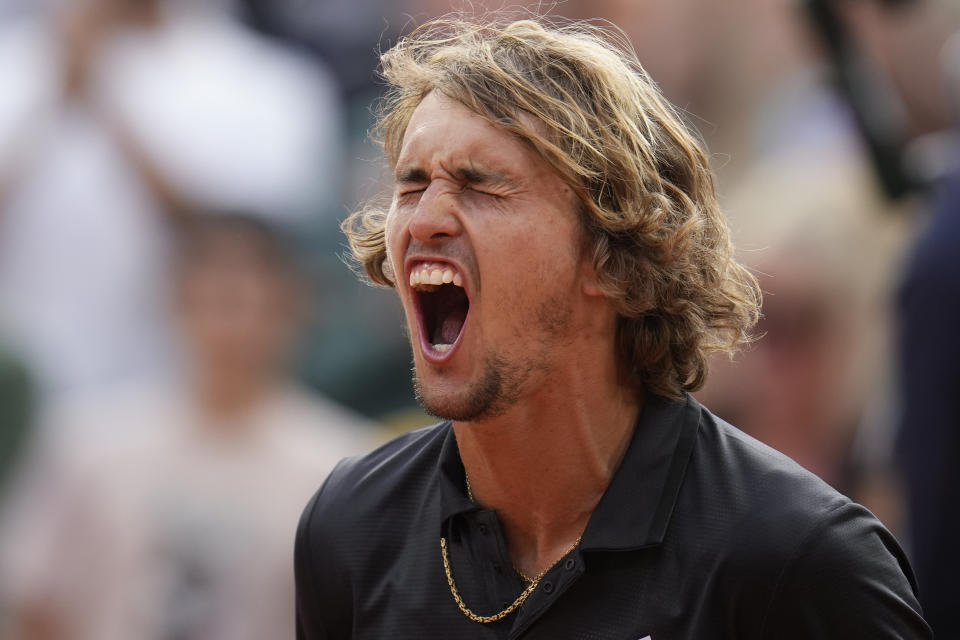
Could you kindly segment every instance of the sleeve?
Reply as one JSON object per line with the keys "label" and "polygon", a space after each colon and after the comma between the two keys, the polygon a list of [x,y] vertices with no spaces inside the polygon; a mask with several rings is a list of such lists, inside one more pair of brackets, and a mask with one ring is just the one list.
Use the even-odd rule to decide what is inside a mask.
{"label": "sleeve", "polygon": [[352,637],[352,606],[346,572],[337,562],[336,541],[344,537],[335,530],[337,525],[336,510],[330,506],[331,496],[336,493],[330,489],[342,462],[330,475],[324,484],[307,505],[301,517],[296,534],[294,553],[294,567],[296,594],[296,618],[297,640],[346,640]]}
{"label": "sleeve", "polygon": [[905,556],[894,538],[869,511],[859,505],[847,502],[833,509],[806,534],[785,564],[776,582],[764,620],[761,638],[781,640],[841,639],[846,640],[925,640],[934,637],[921,615],[912,573]]}
{"label": "sleeve", "polygon": [[315,581],[317,576],[314,570],[313,554],[310,548],[310,525],[320,491],[309,502],[302,515],[299,523],[295,542],[294,565],[296,589],[296,618],[297,640],[326,640],[328,636],[321,621],[321,603]]}

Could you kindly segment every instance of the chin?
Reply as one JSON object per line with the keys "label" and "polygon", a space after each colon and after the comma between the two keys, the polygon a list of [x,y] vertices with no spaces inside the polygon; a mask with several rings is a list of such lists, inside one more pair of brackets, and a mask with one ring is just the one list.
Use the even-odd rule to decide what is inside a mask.
{"label": "chin", "polygon": [[428,413],[439,418],[463,422],[473,422],[500,416],[515,402],[518,394],[517,387],[507,392],[499,369],[488,366],[480,380],[465,383],[458,388],[452,388],[441,389],[436,385],[421,379],[421,375],[414,374],[414,389],[417,400]]}

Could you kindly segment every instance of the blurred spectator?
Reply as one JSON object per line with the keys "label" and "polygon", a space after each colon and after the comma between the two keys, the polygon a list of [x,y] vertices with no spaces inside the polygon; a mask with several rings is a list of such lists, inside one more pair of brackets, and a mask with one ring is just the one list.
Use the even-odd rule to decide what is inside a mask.
{"label": "blurred spectator", "polygon": [[954,0],[831,0],[849,29],[854,43],[894,91],[907,133],[913,137],[947,130],[956,123],[955,107],[948,93],[952,86],[945,79],[942,61],[945,42],[960,26],[960,5]]}
{"label": "blurred spectator", "polygon": [[[414,3],[389,0],[235,0],[238,12],[253,28],[323,62],[337,78],[345,103],[343,131],[345,150],[340,157],[341,200],[331,202],[330,215],[322,219],[310,240],[315,269],[322,274],[323,296],[337,300],[337,306],[324,311],[322,325],[311,330],[303,348],[301,374],[314,387],[372,417],[415,406],[410,380],[410,346],[395,329],[403,322],[400,310],[393,297],[380,295],[361,285],[340,259],[345,246],[338,224],[350,210],[372,193],[379,192],[381,181],[386,177],[381,152],[366,135],[373,122],[371,107],[383,91],[376,74],[379,50],[388,48],[390,41],[413,22],[406,13],[415,11]],[[371,384],[378,389],[378,394],[368,394]]]}
{"label": "blurred spectator", "polygon": [[177,308],[189,365],[180,386],[119,398],[68,417],[80,426],[70,447],[56,449],[54,460],[39,461],[11,512],[0,572],[0,593],[14,627],[9,633],[16,639],[125,640],[228,640],[294,637],[292,557],[295,524],[304,504],[338,459],[364,449],[363,422],[341,408],[300,391],[282,372],[301,312],[300,283],[293,277],[290,260],[270,228],[249,218],[212,218],[189,227],[180,258],[176,290]]}
{"label": "blurred spectator", "polygon": [[902,224],[894,215],[880,216],[886,206],[872,189],[871,175],[848,158],[823,156],[816,164],[789,155],[751,171],[727,198],[726,209],[736,233],[740,258],[758,275],[764,292],[763,313],[758,329],[759,340],[732,359],[720,358],[711,363],[711,375],[700,395],[719,415],[755,437],[785,453],[847,494],[854,488],[849,467],[850,451],[866,405],[885,382],[887,323],[883,311]]}
{"label": "blurred spectator", "polygon": [[960,501],[960,425],[956,398],[960,382],[960,341],[956,329],[960,298],[960,258],[956,252],[960,238],[960,150],[957,133],[960,86],[960,5],[952,0],[906,0],[836,1],[858,43],[896,91],[905,127],[912,139],[902,160],[908,175],[920,184],[934,183],[933,217],[923,222],[919,240],[910,252],[897,299],[897,353],[899,366],[895,376],[900,392],[885,404],[899,424],[897,438],[889,438],[888,460],[895,458],[902,466],[911,557],[919,584],[919,597],[926,617],[937,638],[960,638],[960,627],[955,610],[958,599],[955,577],[960,571],[960,553],[955,547],[960,531],[956,508]]}
{"label": "blurred spectator", "polygon": [[246,31],[207,3],[165,3],[158,0],[49,0],[38,4],[30,15],[0,26],[0,190],[0,323],[35,371],[45,401],[152,374],[170,364],[170,330],[163,292],[171,219],[184,220],[194,208],[249,208],[291,221],[302,220],[317,209],[338,202],[339,108],[332,82],[319,68]]}
{"label": "blurred spectator", "polygon": [[575,17],[608,19],[624,30],[644,66],[671,101],[685,114],[690,125],[700,130],[710,151],[722,196],[735,188],[754,168],[791,156],[842,158],[850,162],[860,162],[858,141],[847,108],[828,87],[828,71],[802,18],[798,2],[762,0],[644,0],[572,0],[563,8]]}
{"label": "blurred spectator", "polygon": [[958,330],[960,305],[960,174],[956,174],[944,185],[936,212],[915,248],[903,284],[900,297],[900,379],[903,407],[898,449],[905,471],[913,565],[919,582],[919,595],[926,619],[939,639],[960,638],[960,621],[956,609],[958,598],[957,576],[960,572],[960,514],[956,511],[960,501],[960,334]]}

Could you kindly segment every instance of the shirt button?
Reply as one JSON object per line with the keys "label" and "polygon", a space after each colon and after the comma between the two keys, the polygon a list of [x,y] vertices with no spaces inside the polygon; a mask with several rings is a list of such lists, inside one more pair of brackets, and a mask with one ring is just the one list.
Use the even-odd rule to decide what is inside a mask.
{"label": "shirt button", "polygon": [[554,588],[553,583],[548,581],[543,583],[543,589],[545,593],[550,594],[553,592]]}
{"label": "shirt button", "polygon": [[486,535],[488,530],[486,525],[484,524],[480,524],[478,528],[479,532],[483,535]]}
{"label": "shirt button", "polygon": [[576,564],[574,559],[572,558],[568,558],[565,562],[564,566],[567,571],[574,569],[575,565]]}

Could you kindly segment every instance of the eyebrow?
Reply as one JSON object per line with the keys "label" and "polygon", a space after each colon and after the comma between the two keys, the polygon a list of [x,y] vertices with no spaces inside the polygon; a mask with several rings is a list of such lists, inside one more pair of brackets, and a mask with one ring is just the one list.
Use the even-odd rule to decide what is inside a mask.
{"label": "eyebrow", "polygon": [[[508,185],[514,182],[505,175],[495,171],[470,166],[456,169],[452,173],[455,180],[476,185]],[[395,175],[395,183],[400,184],[421,184],[430,181],[430,177],[424,169],[415,166],[399,169]]]}
{"label": "eyebrow", "polygon": [[416,167],[411,167],[396,171],[395,182],[399,184],[419,183],[428,182],[429,178],[427,174],[423,169]]}

